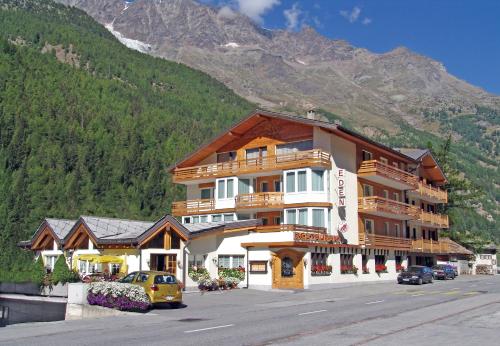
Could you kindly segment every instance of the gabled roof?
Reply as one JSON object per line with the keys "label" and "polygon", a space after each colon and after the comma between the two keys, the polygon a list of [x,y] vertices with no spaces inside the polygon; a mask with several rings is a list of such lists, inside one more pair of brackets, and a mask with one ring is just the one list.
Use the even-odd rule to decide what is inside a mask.
{"label": "gabled roof", "polygon": [[410,162],[416,161],[414,159],[394,149],[372,140],[354,131],[348,129],[338,124],[328,122],[285,113],[281,113],[267,110],[257,109],[248,115],[229,129],[225,131],[203,144],[195,151],[186,156],[186,157],[169,168],[171,172],[176,168],[188,167],[194,165],[233,140],[242,136],[243,134],[259,124],[270,119],[277,119],[294,122],[313,127],[318,127],[322,129],[336,134],[350,140],[360,141],[375,146],[384,151],[403,160]]}
{"label": "gabled roof", "polygon": [[98,217],[88,216],[82,216],[81,219],[97,239],[129,239],[137,237],[154,225],[153,222],[129,220],[125,219],[118,219]]}
{"label": "gabled roof", "polygon": [[[412,158],[419,163],[422,164],[423,168],[428,171],[431,176],[433,176],[433,180],[440,183],[446,183],[447,179],[442,169],[439,165],[436,159],[432,153],[429,149],[407,148],[395,148],[395,150],[399,151],[407,156]],[[433,162],[433,167],[425,167],[425,160]]]}
{"label": "gabled roof", "polygon": [[56,242],[60,245],[62,244],[65,237],[70,231],[74,224],[75,224],[76,220],[59,219],[51,218],[45,218],[39,226],[30,240],[26,241],[21,241],[18,245],[22,247],[30,247],[36,240],[44,230],[48,227]]}
{"label": "gabled roof", "polygon": [[417,161],[423,156],[427,153],[431,153],[430,152],[428,149],[408,148],[395,148],[395,150],[397,150],[404,154],[405,155],[410,157]]}

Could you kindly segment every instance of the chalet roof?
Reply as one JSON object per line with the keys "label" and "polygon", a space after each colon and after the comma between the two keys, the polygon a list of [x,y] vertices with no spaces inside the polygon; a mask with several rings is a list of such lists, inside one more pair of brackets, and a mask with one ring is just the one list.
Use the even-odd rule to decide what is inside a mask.
{"label": "chalet roof", "polygon": [[435,166],[430,169],[429,172],[433,178],[441,183],[446,183],[447,179],[442,169],[439,165],[436,159],[432,153],[429,149],[407,148],[394,148],[398,151],[420,163],[425,167],[425,163],[431,161]]}
{"label": "chalet roof", "polygon": [[202,145],[195,151],[189,154],[168,169],[171,171],[178,167],[187,167],[211,154],[231,141],[238,136],[252,128],[265,118],[271,118],[284,120],[320,128],[327,131],[333,132],[344,137],[364,142],[377,147],[408,162],[416,162],[413,158],[399,151],[372,140],[354,131],[337,124],[329,122],[286,113],[257,109],[252,112],[229,129],[221,133],[217,136],[211,139]]}
{"label": "chalet roof", "polygon": [[415,160],[418,160],[427,153],[431,153],[430,152],[428,149],[408,148],[393,148],[396,150],[404,154],[405,155],[410,157]]}
{"label": "chalet roof", "polygon": [[67,235],[77,220],[58,219],[48,218],[45,220],[50,227],[58,237],[61,241]]}
{"label": "chalet roof", "polygon": [[154,225],[154,222],[140,221],[121,219],[106,218],[89,216],[82,216],[81,219],[92,232],[97,239],[126,239],[135,238],[145,232]]}

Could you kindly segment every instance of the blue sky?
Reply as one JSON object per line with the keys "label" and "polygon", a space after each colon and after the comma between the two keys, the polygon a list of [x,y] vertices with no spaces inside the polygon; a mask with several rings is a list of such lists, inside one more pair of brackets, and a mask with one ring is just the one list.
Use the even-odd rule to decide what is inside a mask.
{"label": "blue sky", "polygon": [[348,40],[351,44],[379,53],[388,51],[400,46],[405,46],[416,52],[430,57],[443,63],[449,72],[462,79],[500,96],[500,0],[271,0],[198,0],[222,6],[227,5],[248,15],[266,28],[298,30],[305,24],[312,26],[320,33],[331,38]]}

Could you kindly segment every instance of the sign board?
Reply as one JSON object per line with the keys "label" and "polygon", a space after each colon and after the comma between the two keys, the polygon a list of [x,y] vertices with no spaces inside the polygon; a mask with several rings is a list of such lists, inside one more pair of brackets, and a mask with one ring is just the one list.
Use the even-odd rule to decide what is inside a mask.
{"label": "sign board", "polygon": [[330,244],[335,243],[341,243],[340,238],[340,237],[328,234],[320,233],[316,233],[310,232],[312,233],[304,232],[295,232],[294,235],[294,241],[299,242],[311,242],[326,243]]}

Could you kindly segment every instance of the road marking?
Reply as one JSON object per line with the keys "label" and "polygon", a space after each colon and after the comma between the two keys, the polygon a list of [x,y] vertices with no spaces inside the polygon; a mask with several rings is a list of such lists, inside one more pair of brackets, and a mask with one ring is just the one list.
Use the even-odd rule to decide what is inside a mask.
{"label": "road marking", "polygon": [[365,303],[366,305],[375,304],[381,303],[385,301],[384,300],[381,300],[377,301],[369,302]]}
{"label": "road marking", "polygon": [[424,293],[421,293],[417,294],[413,294],[412,297],[416,297],[426,295]]}
{"label": "road marking", "polygon": [[216,329],[224,328],[234,326],[234,324],[230,324],[228,325],[224,325],[212,327],[205,328],[193,330],[184,331],[184,333],[192,333],[196,332],[205,331],[209,330]]}
{"label": "road marking", "polygon": [[470,295],[474,295],[479,293],[480,292],[473,291],[471,292],[464,293],[464,296]]}
{"label": "road marking", "polygon": [[318,313],[322,312],[326,312],[328,310],[316,310],[318,311],[314,311],[301,313],[297,314],[300,316],[301,315],[306,315]]}
{"label": "road marking", "polygon": [[451,289],[453,290],[459,290],[461,288],[455,288],[457,287],[453,288]]}
{"label": "road marking", "polygon": [[460,292],[456,290],[455,291],[451,291],[443,293],[445,295],[452,295],[459,294]]}

